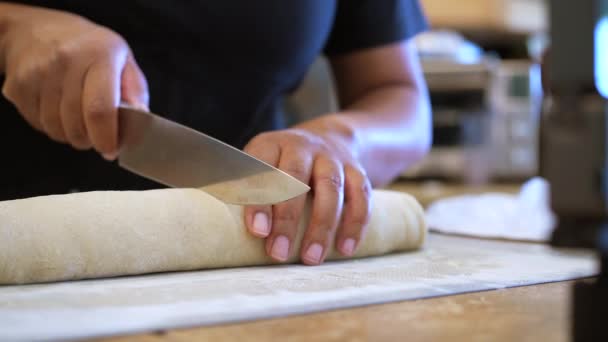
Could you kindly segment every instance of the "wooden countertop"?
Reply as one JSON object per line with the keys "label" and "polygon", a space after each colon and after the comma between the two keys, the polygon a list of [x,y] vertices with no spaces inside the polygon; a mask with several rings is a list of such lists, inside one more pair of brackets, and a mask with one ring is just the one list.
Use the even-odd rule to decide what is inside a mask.
{"label": "wooden countertop", "polygon": [[[430,341],[567,341],[569,334],[570,287],[573,282],[554,283],[410,301],[364,307],[235,324],[187,329],[182,329],[108,339],[103,341],[115,342],[132,341],[144,342],[153,341],[191,341],[195,340],[216,341],[370,341]],[[397,183],[388,188],[411,193],[425,205],[438,198],[466,193],[479,193],[493,191],[517,192],[519,185],[494,185],[471,188],[460,185],[442,185],[435,183],[420,185],[409,183]]]}
{"label": "wooden countertop", "polygon": [[467,194],[478,194],[492,192],[501,192],[514,194],[519,192],[521,184],[511,183],[492,184],[482,185],[466,185],[455,183],[444,183],[432,181],[419,183],[401,181],[388,186],[387,189],[409,193],[415,197],[425,207],[434,201],[443,198]]}

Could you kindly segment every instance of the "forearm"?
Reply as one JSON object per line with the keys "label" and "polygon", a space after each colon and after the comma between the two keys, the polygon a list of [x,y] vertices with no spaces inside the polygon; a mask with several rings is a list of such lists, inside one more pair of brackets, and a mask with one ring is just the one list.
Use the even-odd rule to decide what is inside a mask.
{"label": "forearm", "polygon": [[387,86],[370,92],[345,109],[342,115],[347,125],[351,126],[355,133],[356,141],[356,155],[368,174],[373,185],[380,186],[389,182],[410,166],[423,158],[429,150],[432,139],[432,124],[430,106],[426,90],[407,86]]}
{"label": "forearm", "polygon": [[396,84],[381,87],[369,91],[338,113],[326,116],[319,119],[297,125],[323,134],[334,134],[347,143],[353,154],[365,169],[371,182],[375,186],[382,186],[389,182],[397,176],[405,169],[420,160],[427,152],[431,144],[432,136],[430,107],[427,92],[423,87],[418,88],[414,86]]}

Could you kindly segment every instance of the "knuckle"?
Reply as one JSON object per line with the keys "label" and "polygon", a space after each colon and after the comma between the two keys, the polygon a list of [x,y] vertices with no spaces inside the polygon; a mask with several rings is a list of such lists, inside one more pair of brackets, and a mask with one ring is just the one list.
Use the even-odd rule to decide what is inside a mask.
{"label": "knuckle", "polygon": [[350,186],[352,186],[355,191],[360,192],[356,195],[361,196],[368,201],[371,196],[372,188],[369,179],[363,170],[356,168],[348,167],[347,172],[348,182]]}
{"label": "knuckle", "polygon": [[359,229],[359,230],[367,224],[369,220],[369,214],[366,212],[356,212],[344,218],[344,223],[347,227],[351,227]]}
{"label": "knuckle", "polygon": [[84,40],[84,49],[80,46],[77,53],[83,53],[91,55],[105,56],[109,56],[118,49],[123,49],[128,47],[126,40],[116,32],[106,27],[98,26],[89,37]]}
{"label": "knuckle", "polygon": [[59,142],[66,142],[66,140],[65,135],[64,135],[62,130],[56,128],[52,128],[43,124],[43,126],[47,135],[52,139]]}
{"label": "knuckle", "polygon": [[299,146],[315,146],[319,145],[318,138],[306,132],[296,129],[292,129],[288,131],[291,134],[286,134],[285,137],[290,143]]}
{"label": "knuckle", "polygon": [[272,138],[276,133],[274,132],[263,132],[259,134],[256,137],[262,140],[267,140],[265,139]]}
{"label": "knuckle", "polygon": [[47,61],[43,61],[38,63],[32,64],[23,69],[18,75],[17,78],[18,81],[21,86],[26,86],[38,80],[44,80],[47,76],[49,72],[49,67]]}
{"label": "knuckle", "polygon": [[55,114],[47,112],[43,112],[40,118],[41,125],[45,128],[45,130],[51,131],[55,131],[58,127],[59,123],[58,124],[59,119]]}
{"label": "knuckle", "polygon": [[244,150],[247,151],[251,151],[259,149],[263,147],[267,140],[267,133],[261,133],[252,138],[249,142],[245,147]]}
{"label": "knuckle", "polygon": [[58,67],[62,69],[66,68],[70,63],[73,57],[73,53],[72,51],[68,46],[64,45],[60,45],[55,51],[53,58],[53,63]]}
{"label": "knuckle", "polygon": [[59,123],[55,120],[53,119],[49,119],[48,116],[43,116],[41,119],[41,124],[47,134],[48,135],[55,140],[61,140],[61,141],[65,140],[65,134],[64,136],[63,130]]}
{"label": "knuckle", "polygon": [[322,232],[324,236],[329,233],[330,233],[335,230],[336,223],[335,225],[330,218],[320,216],[316,216],[312,218],[311,217],[311,222],[310,224],[312,228],[313,229],[319,232]]}
{"label": "knuckle", "polygon": [[319,187],[320,186],[322,186],[333,193],[341,193],[343,189],[343,179],[339,174],[335,173],[327,175],[325,175],[318,178]]}
{"label": "knuckle", "polygon": [[13,96],[15,93],[13,90],[13,85],[11,81],[6,80],[3,85],[1,91],[3,96],[7,99],[12,101],[14,100]]}
{"label": "knuckle", "polygon": [[261,133],[252,138],[246,146],[245,145],[244,151],[248,153],[254,153],[258,151],[262,151],[266,149],[268,142],[272,141],[272,134],[267,132],[263,133]]}
{"label": "knuckle", "polygon": [[358,189],[360,193],[360,196],[365,200],[369,202],[372,192],[372,188],[370,183],[368,179],[364,178],[359,184]]}
{"label": "knuckle", "polygon": [[2,89],[2,93],[4,97],[13,102],[17,101],[20,94],[24,93],[24,88],[27,83],[25,81],[23,77],[7,76],[4,83]]}
{"label": "knuckle", "polygon": [[[28,72],[19,71],[21,72],[16,72],[10,75],[7,74],[5,81],[2,87],[2,92],[3,96],[9,100],[14,103],[18,101],[26,95],[24,94],[32,94],[33,92],[39,85],[34,77],[35,76]],[[44,79],[42,76],[40,79]]]}
{"label": "knuckle", "polygon": [[90,102],[85,108],[84,113],[85,111],[85,116],[89,119],[92,124],[102,124],[112,119],[113,114],[112,113],[112,109],[103,101],[98,99]]}
{"label": "knuckle", "polygon": [[291,143],[297,145],[306,145],[310,142],[307,136],[295,130],[289,132],[290,134],[285,134],[285,139],[289,141]]}
{"label": "knuckle", "polygon": [[67,137],[70,142],[72,146],[78,149],[86,149],[90,147],[90,142],[84,130],[78,129],[72,129],[66,132]]}
{"label": "knuckle", "polygon": [[273,135],[273,133],[269,132],[264,132],[257,135],[251,140],[251,144],[261,144],[267,141],[272,139]]}
{"label": "knuckle", "polygon": [[294,208],[288,207],[283,207],[281,208],[277,208],[274,212],[274,216],[273,220],[287,222],[294,222],[299,219],[298,211]]}
{"label": "knuckle", "polygon": [[346,173],[351,177],[358,179],[366,179],[367,175],[365,171],[361,166],[356,163],[346,163],[344,167]]}
{"label": "knuckle", "polygon": [[292,176],[298,179],[303,180],[308,178],[309,171],[307,166],[301,161],[295,161],[290,163],[285,167],[284,171],[291,175]]}
{"label": "knuckle", "polygon": [[100,33],[106,37],[107,41],[108,44],[122,47],[127,45],[126,41],[120,34],[113,30],[107,27],[98,27]]}

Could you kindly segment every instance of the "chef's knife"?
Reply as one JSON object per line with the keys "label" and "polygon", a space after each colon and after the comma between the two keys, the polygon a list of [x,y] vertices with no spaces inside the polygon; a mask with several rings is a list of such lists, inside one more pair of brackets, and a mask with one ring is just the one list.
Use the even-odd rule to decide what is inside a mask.
{"label": "chef's knife", "polygon": [[121,104],[119,108],[119,131],[121,146],[119,157],[119,165],[127,170],[171,187],[190,188],[198,188],[227,203],[245,205],[266,205],[279,203],[301,195],[310,190],[308,186],[286,173],[233,147],[207,135],[154,114]]}

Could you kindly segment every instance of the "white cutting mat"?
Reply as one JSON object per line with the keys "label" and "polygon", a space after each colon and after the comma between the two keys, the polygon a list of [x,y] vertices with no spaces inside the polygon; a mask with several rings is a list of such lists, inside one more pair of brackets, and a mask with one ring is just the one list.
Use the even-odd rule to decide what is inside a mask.
{"label": "white cutting mat", "polygon": [[21,286],[0,286],[0,340],[21,341],[86,338],[172,328],[250,320],[293,314],[428,297],[585,277],[595,274],[596,264],[591,253],[576,251],[557,251],[543,245],[500,241],[480,240],[431,234],[423,251],[343,262],[334,262],[315,267],[296,265],[240,268],[49,284]]}

